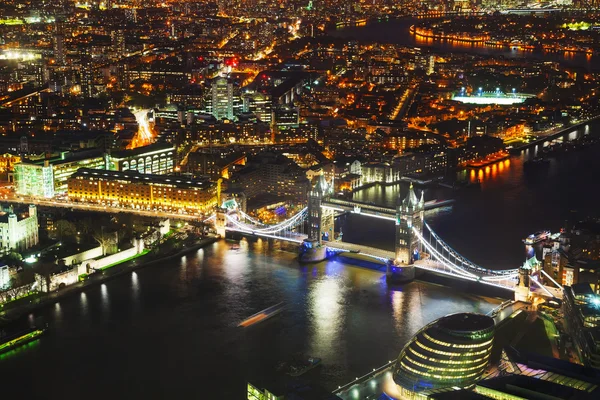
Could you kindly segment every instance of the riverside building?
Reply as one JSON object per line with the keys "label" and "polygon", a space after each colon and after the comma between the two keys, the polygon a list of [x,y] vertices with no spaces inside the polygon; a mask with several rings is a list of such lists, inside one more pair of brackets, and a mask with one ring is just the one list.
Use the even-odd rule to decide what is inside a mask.
{"label": "riverside building", "polygon": [[205,213],[209,212],[216,206],[220,190],[220,182],[215,183],[207,181],[176,176],[144,174],[134,171],[119,172],[88,169],[81,169],[70,178],[68,184],[68,196],[70,200],[81,202],[92,203],[114,206],[122,206],[145,210],[198,212]]}
{"label": "riverside building", "polygon": [[420,397],[427,392],[453,387],[460,388],[470,387],[481,378],[489,361],[493,344],[495,326],[492,318],[484,315],[471,313],[460,313],[443,317],[427,325],[419,331],[403,349],[398,358],[394,372],[393,377],[403,398],[411,399]]}

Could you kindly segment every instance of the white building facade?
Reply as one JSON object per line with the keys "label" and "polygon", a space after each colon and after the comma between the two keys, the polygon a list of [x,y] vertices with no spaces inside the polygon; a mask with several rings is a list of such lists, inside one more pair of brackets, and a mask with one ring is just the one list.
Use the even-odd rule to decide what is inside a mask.
{"label": "white building facade", "polygon": [[37,212],[35,205],[30,205],[28,211],[28,215],[19,216],[12,212],[5,213],[5,219],[0,222],[0,242],[1,250],[6,253],[11,250],[22,251],[38,244],[39,240],[39,230]]}

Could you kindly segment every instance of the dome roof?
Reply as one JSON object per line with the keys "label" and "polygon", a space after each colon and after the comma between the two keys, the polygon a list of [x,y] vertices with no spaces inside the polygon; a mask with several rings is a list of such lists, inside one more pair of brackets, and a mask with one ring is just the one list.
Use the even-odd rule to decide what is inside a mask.
{"label": "dome roof", "polygon": [[421,329],[401,351],[394,369],[394,380],[402,389],[415,393],[450,387],[468,387],[480,379],[488,363],[492,348],[495,326],[494,320],[490,317],[485,315],[472,313],[461,313],[446,316],[434,321]]}

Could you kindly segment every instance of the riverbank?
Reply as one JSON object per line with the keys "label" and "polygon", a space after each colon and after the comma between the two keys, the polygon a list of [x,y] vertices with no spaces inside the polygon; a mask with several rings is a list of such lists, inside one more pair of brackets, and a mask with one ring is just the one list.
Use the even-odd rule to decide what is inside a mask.
{"label": "riverbank", "polygon": [[564,127],[552,132],[545,135],[539,138],[525,144],[511,148],[510,151],[511,154],[517,154],[524,150],[557,138],[569,132],[569,131],[576,130],[599,119],[600,115],[588,119],[584,121]]}
{"label": "riverbank", "polygon": [[70,285],[62,289],[48,293],[40,293],[29,298],[22,298],[23,302],[7,303],[0,313],[0,323],[7,323],[25,314],[42,307],[55,303],[64,298],[81,292],[88,288],[142,268],[166,262],[172,259],[180,257],[220,240],[218,236],[207,236],[196,241],[192,244],[184,245],[184,248],[176,252],[159,255],[159,259],[154,257],[158,256],[152,252],[147,253],[137,258],[125,261],[117,265],[112,266],[94,274],[89,275],[86,280]]}

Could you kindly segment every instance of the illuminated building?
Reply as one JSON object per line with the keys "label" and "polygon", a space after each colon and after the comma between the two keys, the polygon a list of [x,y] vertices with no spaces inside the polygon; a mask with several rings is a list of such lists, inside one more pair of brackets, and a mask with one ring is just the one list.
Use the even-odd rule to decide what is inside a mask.
{"label": "illuminated building", "polygon": [[268,152],[264,152],[248,160],[245,168],[234,174],[231,180],[232,184],[242,188],[248,199],[255,197],[262,194],[268,194],[296,200],[300,202],[306,198],[310,185],[305,172],[294,162],[283,155]]}
{"label": "illuminated building", "polygon": [[219,151],[219,149],[203,149],[188,155],[188,171],[192,171],[195,173],[208,176],[212,179],[224,178],[228,179],[231,174],[231,170],[237,167],[241,168],[246,162],[246,155],[242,153],[233,153],[229,154]]}
{"label": "illuminated building", "polygon": [[402,350],[395,366],[393,378],[404,398],[416,398],[424,394],[424,392],[453,387],[460,388],[470,387],[481,378],[490,358],[493,342],[495,326],[492,318],[484,315],[471,313],[460,313],[443,317],[430,323],[420,330]]}
{"label": "illuminated building", "polygon": [[176,176],[144,174],[133,171],[119,172],[82,168],[68,180],[68,196],[70,200],[91,203],[98,203],[115,206],[125,206],[138,209],[170,211],[186,211],[208,213],[217,205],[220,183],[215,184],[206,180],[200,180]]}
{"label": "illuminated building", "polygon": [[119,29],[111,32],[111,37],[112,51],[117,58],[125,56],[125,35],[123,29]]}
{"label": "illuminated building", "polygon": [[14,174],[15,190],[17,195],[50,198],[54,197],[54,184],[52,171],[52,167],[48,164],[42,165],[26,163],[20,163],[15,165],[14,170]]}
{"label": "illuminated building", "polygon": [[13,171],[15,163],[20,163],[21,159],[18,155],[14,155],[9,153],[5,153],[0,155],[0,172],[2,172]]}
{"label": "illuminated building", "polygon": [[132,170],[140,173],[153,174],[168,174],[174,172],[174,165],[175,149],[171,144],[156,143],[149,145],[125,150],[113,151],[110,156],[111,170],[124,171],[128,171]]}
{"label": "illuminated building", "polygon": [[60,156],[52,158],[33,161],[25,160],[20,163],[14,165],[14,171],[15,190],[18,195],[38,197],[51,198],[58,194],[63,194],[67,192],[67,179],[80,168],[106,169],[108,165],[108,160],[106,155],[99,150],[92,150],[75,153],[62,152]]}
{"label": "illuminated building", "polygon": [[2,290],[9,287],[10,283],[10,280],[9,269],[8,265],[0,265],[0,290]]}
{"label": "illuminated building", "polygon": [[578,283],[571,286],[566,286],[564,292],[563,304],[565,317],[568,323],[566,324],[573,339],[574,344],[583,358],[585,364],[595,368],[600,368],[600,298],[592,289],[589,283]]}
{"label": "illuminated building", "polygon": [[428,395],[429,399],[441,400],[460,399],[485,399],[508,400],[535,399],[597,399],[600,392],[600,381],[597,370],[555,358],[538,355],[532,352],[521,352],[512,347],[508,347],[503,350],[500,362],[494,372],[488,377],[476,383],[473,388],[465,389],[453,388]]}
{"label": "illuminated building", "polygon": [[283,383],[279,381],[268,382],[268,389],[262,389],[263,385],[257,385],[248,383],[247,388],[247,400],[282,400],[286,399],[293,400],[341,400],[340,398],[329,391],[321,387],[309,385],[303,382],[299,382]]}
{"label": "illuminated building", "polygon": [[275,119],[275,123],[277,128],[281,128],[292,127],[297,128],[299,125],[299,112],[297,108],[285,105],[281,105],[277,107],[274,113]]}
{"label": "illuminated building", "polygon": [[250,92],[242,95],[243,107],[243,113],[251,113],[255,115],[259,120],[265,123],[270,123],[272,119],[272,99],[268,96],[259,92]]}
{"label": "illuminated building", "polygon": [[233,84],[228,78],[219,77],[213,81],[211,87],[212,109],[212,114],[217,120],[224,119],[233,119],[234,114],[233,109],[234,104],[233,97]]}
{"label": "illuminated building", "polygon": [[56,34],[54,37],[53,48],[54,58],[57,65],[64,65],[66,60],[65,58],[64,41],[64,36],[61,34]]}
{"label": "illuminated building", "polygon": [[21,251],[37,245],[39,241],[38,230],[38,223],[36,207],[31,204],[28,209],[28,213],[18,214],[11,209],[2,213],[0,223],[0,238],[1,250],[6,253],[11,250]]}
{"label": "illuminated building", "polygon": [[494,92],[484,92],[480,90],[472,96],[468,96],[463,92],[461,92],[457,95],[453,95],[452,100],[462,102],[460,103],[483,105],[492,104],[505,105],[509,105],[522,103],[527,99],[536,96],[527,94],[517,93],[505,94],[497,90]]}

